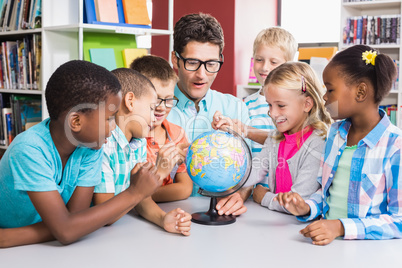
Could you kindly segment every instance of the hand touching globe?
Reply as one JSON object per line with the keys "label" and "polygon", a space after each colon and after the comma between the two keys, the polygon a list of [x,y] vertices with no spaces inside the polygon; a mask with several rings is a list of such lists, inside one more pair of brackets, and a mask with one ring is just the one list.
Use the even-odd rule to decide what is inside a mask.
{"label": "hand touching globe", "polygon": [[[209,211],[205,213],[198,213],[193,214],[193,221],[198,223],[216,225],[231,223],[235,221],[234,216],[220,216],[213,211],[211,209],[215,210],[216,201],[216,197],[223,197],[232,194],[241,188],[247,180],[251,170],[251,153],[247,144],[241,136],[235,132],[231,130],[227,132],[218,130],[214,131],[206,132],[196,138],[189,147],[186,158],[187,172],[194,183],[200,187],[199,194],[212,197],[211,202],[211,206]],[[204,219],[208,222],[198,222],[198,214]]]}

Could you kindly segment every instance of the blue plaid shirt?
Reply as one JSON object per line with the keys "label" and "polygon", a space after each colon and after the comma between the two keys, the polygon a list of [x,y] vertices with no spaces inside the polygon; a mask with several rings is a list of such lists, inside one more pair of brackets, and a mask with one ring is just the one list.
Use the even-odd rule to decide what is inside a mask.
{"label": "blue plaid shirt", "polygon": [[[402,131],[391,123],[383,110],[379,110],[382,119],[372,131],[358,143],[352,158],[347,208],[348,218],[340,219],[344,227],[345,232],[344,239],[379,239],[402,238],[402,232],[402,178],[401,158],[402,142]],[[302,221],[311,220],[321,215],[325,218],[326,213],[330,208],[327,201],[331,184],[337,170],[339,161],[347,143],[347,136],[351,123],[349,119],[332,124],[327,140],[318,180],[322,187],[306,201],[311,210],[310,215],[297,218]]]}
{"label": "blue plaid shirt", "polygon": [[103,146],[102,176],[101,183],[95,187],[94,193],[113,193],[116,195],[128,188],[130,184],[130,173],[136,164],[142,162],[146,161],[147,148],[145,139],[141,139],[133,138],[129,143],[121,129],[116,124],[116,129],[112,131],[112,135],[107,139],[107,143]]}

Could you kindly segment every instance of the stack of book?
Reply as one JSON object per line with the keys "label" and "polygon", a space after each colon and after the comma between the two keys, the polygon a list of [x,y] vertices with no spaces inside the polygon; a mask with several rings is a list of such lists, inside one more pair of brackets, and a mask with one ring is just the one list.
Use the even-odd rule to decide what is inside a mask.
{"label": "stack of book", "polygon": [[0,0],[0,31],[8,31],[21,30],[28,29],[41,28],[41,0]]}
{"label": "stack of book", "polygon": [[364,44],[369,45],[392,44],[400,44],[400,19],[401,17],[399,13],[398,15],[367,16],[367,15],[362,16],[348,17],[345,24],[343,35],[343,44]]}
{"label": "stack of book", "polygon": [[0,43],[0,88],[5,89],[32,89],[36,90],[40,89],[40,72],[41,50],[41,34],[26,35],[23,39],[14,41],[5,41]]}

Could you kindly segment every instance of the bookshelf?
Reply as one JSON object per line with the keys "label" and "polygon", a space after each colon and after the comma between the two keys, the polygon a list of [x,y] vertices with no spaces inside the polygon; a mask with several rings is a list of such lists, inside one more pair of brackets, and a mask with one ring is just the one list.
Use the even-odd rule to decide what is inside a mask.
{"label": "bookshelf", "polygon": [[[41,0],[42,6],[42,27],[38,29],[0,32],[0,41],[7,40],[14,40],[18,37],[36,33],[41,35],[41,45],[42,53],[40,64],[41,68],[40,73],[40,86],[39,90],[18,89],[14,88],[10,89],[0,89],[0,93],[40,95],[42,102],[42,120],[48,117],[48,114],[45,102],[45,87],[48,80],[54,71],[62,64],[70,60],[90,60],[86,57],[88,48],[86,45],[87,39],[92,35],[102,36],[98,42],[111,44],[107,42],[114,37],[120,40],[130,40],[126,43],[131,46],[136,43],[135,36],[148,36],[165,35],[169,36],[169,50],[173,51],[173,0],[168,0],[169,4],[168,11],[168,29],[137,28],[120,25],[100,25],[84,23],[84,0],[55,1],[53,0]],[[0,150],[4,150],[8,146],[0,146]]]}
{"label": "bookshelf", "polygon": [[[400,39],[400,29],[402,6],[402,0],[388,0],[352,1],[343,0],[341,4],[341,23],[339,49],[340,51],[354,44],[362,43],[370,46],[388,55],[395,60],[399,68],[399,63],[402,58],[402,49]],[[395,113],[395,123],[398,127],[402,127],[402,95],[401,83],[399,83],[399,77],[401,77],[401,71],[398,67],[398,79],[390,93],[383,101],[380,105],[393,105],[398,109]],[[381,25],[385,25],[384,28],[379,27],[380,30],[378,34],[370,31],[371,26],[375,20],[374,26],[379,20]],[[359,32],[359,19],[362,27],[360,34]],[[358,26],[355,33],[354,30],[355,26]],[[354,26],[354,20],[358,21]],[[351,41],[356,38],[358,41]],[[362,41],[358,40],[360,36]]]}

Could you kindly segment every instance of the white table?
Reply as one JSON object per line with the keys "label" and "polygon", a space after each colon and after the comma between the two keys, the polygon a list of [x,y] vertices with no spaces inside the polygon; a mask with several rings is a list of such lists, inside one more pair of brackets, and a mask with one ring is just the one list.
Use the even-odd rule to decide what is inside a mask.
{"label": "white table", "polygon": [[[327,246],[316,246],[311,244],[311,240],[302,236],[297,232],[307,224],[298,222],[294,216],[271,211],[258,205],[251,200],[246,203],[248,211],[237,219],[233,224],[221,226],[211,226],[192,224],[191,236],[187,237],[168,233],[156,226],[132,214],[127,215],[110,227],[105,227],[83,238],[74,244],[63,246],[57,242],[50,242],[41,244],[4,249],[0,249],[0,268],[19,267],[50,267],[54,268],[71,267],[214,267],[295,267],[345,268],[376,267],[402,267],[402,239],[398,239],[378,241],[348,241],[337,239]],[[179,207],[191,213],[208,210],[210,199],[201,197],[192,197],[187,200],[161,204],[162,208],[166,211]]]}

